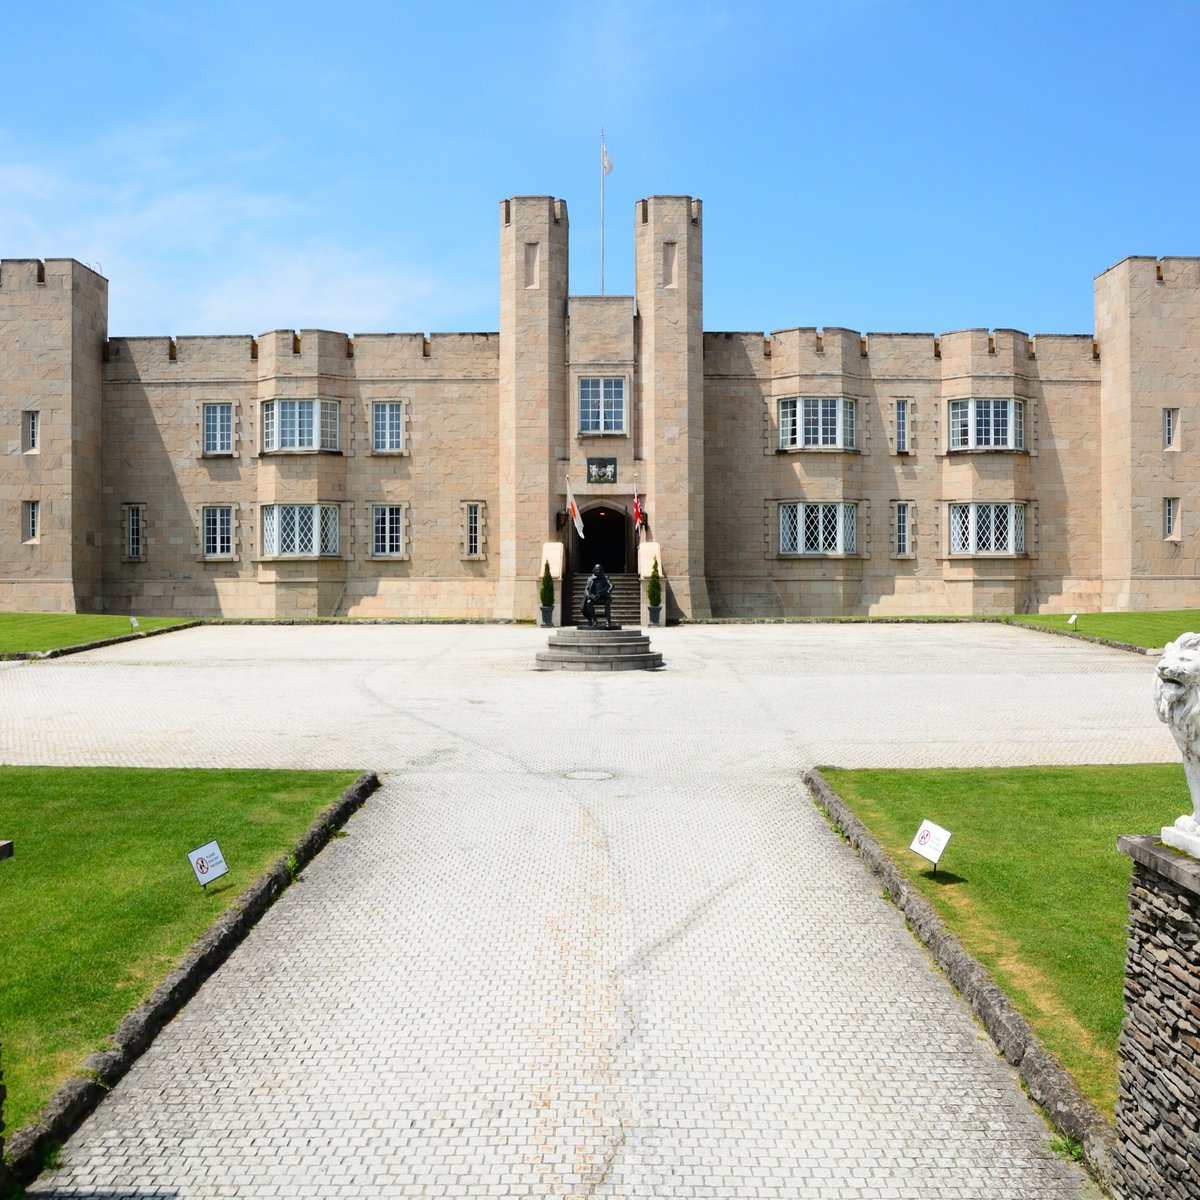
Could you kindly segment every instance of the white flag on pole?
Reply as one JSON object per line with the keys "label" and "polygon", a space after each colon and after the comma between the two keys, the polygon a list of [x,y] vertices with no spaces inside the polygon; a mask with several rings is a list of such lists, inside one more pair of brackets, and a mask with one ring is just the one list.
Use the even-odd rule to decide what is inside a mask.
{"label": "white flag on pole", "polygon": [[602,139],[602,174],[606,176],[612,172],[612,164],[607,151],[603,138]]}
{"label": "white flag on pole", "polygon": [[584,538],[584,532],[582,520],[568,479],[566,483],[568,509],[576,530],[580,538]]}

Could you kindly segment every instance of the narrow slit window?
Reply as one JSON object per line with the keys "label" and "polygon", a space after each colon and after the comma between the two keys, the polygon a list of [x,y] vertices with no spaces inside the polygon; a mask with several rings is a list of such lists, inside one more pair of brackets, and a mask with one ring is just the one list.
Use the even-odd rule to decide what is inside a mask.
{"label": "narrow slit window", "polygon": [[1179,538],[1180,512],[1180,498],[1174,497],[1164,498],[1163,505],[1163,538],[1169,540]]}
{"label": "narrow slit window", "polygon": [[1163,412],[1163,449],[1178,449],[1179,420],[1179,408],[1165,408]]}
{"label": "narrow slit window", "polygon": [[895,522],[894,553],[898,556],[908,556],[910,549],[909,532],[910,528],[909,515],[909,504],[905,502],[898,502],[895,506]]}

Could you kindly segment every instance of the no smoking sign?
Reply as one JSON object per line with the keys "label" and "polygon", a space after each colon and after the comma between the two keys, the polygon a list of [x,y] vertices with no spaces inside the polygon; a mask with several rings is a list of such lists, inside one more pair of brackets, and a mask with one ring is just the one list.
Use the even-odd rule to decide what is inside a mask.
{"label": "no smoking sign", "polygon": [[951,836],[951,832],[928,820],[924,820],[910,846],[911,850],[930,861],[936,866]]}
{"label": "no smoking sign", "polygon": [[198,883],[204,886],[228,872],[229,868],[215,840],[187,854]]}

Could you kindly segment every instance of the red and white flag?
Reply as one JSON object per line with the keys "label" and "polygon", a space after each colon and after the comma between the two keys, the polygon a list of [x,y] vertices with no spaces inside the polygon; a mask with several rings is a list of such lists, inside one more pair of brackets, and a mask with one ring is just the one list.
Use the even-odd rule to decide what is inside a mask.
{"label": "red and white flag", "polygon": [[634,497],[633,514],[633,520],[635,531],[635,536],[640,536],[644,519],[644,515],[637,492],[635,491]]}
{"label": "red and white flag", "polygon": [[584,538],[584,532],[582,520],[570,485],[569,479],[567,479],[566,486],[568,510],[577,532],[580,538]]}

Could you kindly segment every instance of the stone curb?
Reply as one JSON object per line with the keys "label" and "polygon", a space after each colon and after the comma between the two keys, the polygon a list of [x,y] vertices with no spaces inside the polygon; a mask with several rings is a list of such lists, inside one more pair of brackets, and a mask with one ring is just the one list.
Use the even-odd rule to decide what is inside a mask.
{"label": "stone curb", "polygon": [[[40,1122],[23,1127],[7,1141],[6,1163],[0,1164],[0,1187],[27,1186],[42,1172],[45,1153],[53,1144],[65,1142],[207,979],[216,971],[291,882],[294,876],[316,856],[336,831],[380,784],[376,772],[366,772],[351,784],[335,803],[318,816],[297,843],[291,856],[280,858],[188,949],[179,965],[159,985],[145,1004],[126,1015],[110,1038],[111,1049],[87,1056],[77,1074],[63,1083],[49,1099]],[[5,1167],[12,1178],[5,1179]]]}
{"label": "stone curb", "polygon": [[484,625],[537,627],[536,619],[502,618],[488,618],[390,617],[376,617],[248,618],[221,617],[195,622],[216,627],[238,625],[289,626],[327,626],[426,625],[448,626],[453,625]]}
{"label": "stone curb", "polygon": [[768,624],[830,624],[843,625],[866,624],[882,625],[939,624],[989,624],[1000,625],[1069,638],[1141,655],[1161,655],[1161,648],[1148,648],[1103,638],[997,617],[868,617],[834,618],[823,617],[775,618],[680,618],[677,623],[681,625]]}
{"label": "stone curb", "polygon": [[159,629],[139,631],[105,639],[42,651],[0,653],[0,661],[33,661],[56,658],[68,655],[157,636],[196,627],[204,623],[199,619]]}
{"label": "stone curb", "polygon": [[1003,619],[995,617],[951,616],[850,616],[846,617],[820,616],[781,617],[709,617],[699,618],[681,617],[672,619],[671,624],[683,626],[702,625],[774,625],[783,624],[806,625],[879,625],[969,624],[1008,624]]}
{"label": "stone curb", "polygon": [[1031,1097],[1042,1107],[1054,1125],[1081,1145],[1085,1164],[1095,1179],[1107,1190],[1111,1188],[1115,1132],[1081,1091],[1059,1061],[1048,1051],[1026,1021],[980,963],[966,951],[956,936],[948,929],[921,893],[906,879],[876,841],[817,770],[809,770],[802,778],[815,800],[875,874],[882,880],[890,897],[990,1035],[1001,1055],[1017,1070]]}
{"label": "stone curb", "polygon": [[1028,624],[1024,622],[1013,621],[1006,624],[1040,633],[1077,640],[1144,656],[1161,655],[1162,648],[1148,648],[1104,638],[1091,636],[1069,630],[1062,630],[1051,627]]}

